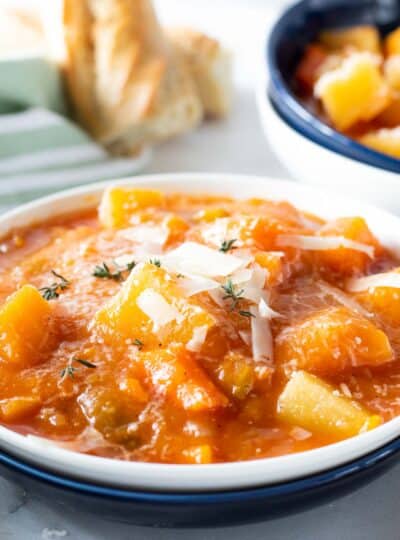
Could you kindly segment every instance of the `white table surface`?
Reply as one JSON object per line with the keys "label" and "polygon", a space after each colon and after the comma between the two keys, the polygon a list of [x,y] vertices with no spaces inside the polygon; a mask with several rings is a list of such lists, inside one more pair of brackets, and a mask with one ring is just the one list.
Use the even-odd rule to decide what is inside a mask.
{"label": "white table surface", "polygon": [[[257,524],[230,528],[199,530],[164,530],[138,527],[104,521],[100,516],[81,514],[77,509],[53,508],[49,502],[37,500],[33,494],[27,495],[21,490],[0,478],[0,540],[33,540],[45,538],[69,538],[79,540],[185,540],[244,540],[336,540],[398,540],[400,536],[400,465],[361,490],[314,510],[290,517]],[[283,177],[286,173],[271,153],[264,139],[258,119],[254,95],[254,86],[260,70],[260,51],[264,29],[278,7],[279,0],[158,0],[157,7],[164,22],[171,23],[185,23],[195,25],[220,37],[236,52],[236,100],[232,115],[224,122],[207,124],[191,135],[166,143],[157,149],[152,162],[146,172],[203,171],[248,173]],[[34,2],[39,0],[12,0],[13,3]]]}

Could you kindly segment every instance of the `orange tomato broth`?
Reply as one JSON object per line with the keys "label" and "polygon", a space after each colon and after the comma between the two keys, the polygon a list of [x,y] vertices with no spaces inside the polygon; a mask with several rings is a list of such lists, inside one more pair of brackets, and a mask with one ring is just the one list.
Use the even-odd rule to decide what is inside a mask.
{"label": "orange tomato broth", "polygon": [[[312,429],[279,418],[276,403],[292,372],[301,369],[334,386],[335,395],[350,395],[351,402],[386,421],[400,413],[400,365],[397,360],[400,343],[400,310],[397,289],[382,288],[355,294],[344,292],[346,279],[395,269],[400,263],[378,243],[362,218],[345,218],[329,222],[300,211],[288,203],[255,199],[239,201],[224,197],[161,193],[136,190],[116,190],[123,201],[103,202],[101,220],[96,209],[60,217],[11,233],[0,246],[0,423],[17,432],[48,438],[81,452],[122,459],[172,463],[201,463],[234,461],[283,455],[319,447],[345,438],[333,429]],[[247,268],[263,270],[269,307],[279,315],[261,319],[273,337],[273,357],[253,359],[251,333],[253,303],[239,294],[243,285],[233,286],[240,299],[222,298],[229,276],[219,277],[218,304],[206,290],[190,297],[182,296],[179,283],[183,276],[163,269],[162,255],[189,241],[206,245],[219,254],[249,260]],[[132,299],[128,307],[120,308],[125,299],[117,296],[129,280],[142,290],[155,289],[181,310],[182,317],[157,328]],[[323,237],[342,236],[372,247],[372,258],[362,251],[343,247],[318,252],[280,245],[282,234]],[[168,234],[159,261],[147,254],[148,246],[134,240],[141,226],[163,227]],[[367,318],[345,306],[325,288],[333,286],[369,313]],[[206,328],[206,334],[196,351],[188,345],[196,324]],[[113,263],[121,255],[138,264],[133,270]],[[112,277],[95,277],[94,271],[105,262]],[[45,300],[45,288],[55,283],[56,296]],[[65,288],[59,288],[61,275],[68,282]],[[218,251],[224,240],[226,252]]]}

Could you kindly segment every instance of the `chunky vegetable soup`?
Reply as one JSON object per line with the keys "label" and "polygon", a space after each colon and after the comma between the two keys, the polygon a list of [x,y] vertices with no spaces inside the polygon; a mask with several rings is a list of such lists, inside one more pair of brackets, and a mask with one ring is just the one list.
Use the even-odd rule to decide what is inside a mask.
{"label": "chunky vegetable soup", "polygon": [[158,191],[113,187],[105,191],[99,210],[62,217],[11,233],[0,245],[0,423],[18,432],[50,439],[55,443],[80,452],[121,459],[175,463],[201,463],[235,461],[288,454],[318,447],[366,432],[400,413],[400,263],[380,244],[361,217],[346,217],[328,222],[298,210],[289,203],[255,199],[239,201],[224,197],[165,194]]}
{"label": "chunky vegetable soup", "polygon": [[400,159],[400,27],[382,39],[377,28],[366,25],[321,32],[316,41],[307,47],[295,73],[295,84],[297,93],[303,102],[312,112],[344,134],[373,149]]}

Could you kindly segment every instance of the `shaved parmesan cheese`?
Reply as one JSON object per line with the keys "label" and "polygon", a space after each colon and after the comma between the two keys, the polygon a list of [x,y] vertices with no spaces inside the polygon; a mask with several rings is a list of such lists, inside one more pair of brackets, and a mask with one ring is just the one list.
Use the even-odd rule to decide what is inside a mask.
{"label": "shaved parmesan cheese", "polygon": [[133,227],[119,231],[120,236],[135,243],[140,245],[142,249],[149,253],[159,254],[161,251],[168,238],[169,234],[168,228],[158,225],[139,224]]}
{"label": "shaved parmesan cheese", "polygon": [[237,271],[230,276],[231,281],[234,285],[241,284],[247,282],[252,278],[253,274],[253,270],[249,268],[245,268]]}
{"label": "shaved parmesan cheese", "polygon": [[195,327],[193,331],[193,335],[191,339],[186,345],[186,347],[189,351],[198,352],[201,350],[202,346],[203,345],[207,334],[208,328],[207,326],[201,326],[199,327]]}
{"label": "shaved parmesan cheese", "polygon": [[216,289],[221,286],[219,282],[200,276],[193,276],[186,276],[188,277],[179,278],[178,283],[179,287],[183,290],[185,296],[189,297],[202,292],[208,292]]}
{"label": "shaved parmesan cheese", "polygon": [[178,319],[180,315],[179,311],[166,301],[164,297],[153,289],[149,288],[143,291],[138,297],[136,301],[139,308],[152,320],[154,327],[154,331],[174,320]]}
{"label": "shaved parmesan cheese", "polygon": [[319,288],[327,295],[331,296],[340,304],[346,307],[351,311],[354,311],[365,317],[369,317],[372,315],[352,298],[348,296],[341,290],[326,283],[322,281],[318,283]]}
{"label": "shaved parmesan cheese", "polygon": [[400,288],[400,273],[394,272],[387,272],[368,276],[360,278],[354,278],[347,280],[346,285],[346,289],[351,292],[358,292],[367,290],[370,288],[381,287]]}
{"label": "shaved parmesan cheese", "polygon": [[[222,242],[227,239],[228,235],[228,227],[231,222],[231,218],[218,218],[209,225],[204,227],[201,232],[204,241],[217,247],[221,246]],[[230,231],[229,238],[236,238],[232,231]]]}
{"label": "shaved parmesan cheese", "polygon": [[350,249],[362,252],[369,256],[372,259],[374,255],[374,250],[373,246],[366,245],[349,239],[342,236],[313,236],[291,235],[279,235],[277,238],[278,245],[282,246],[298,248],[303,250],[320,251],[332,250],[341,248]]}
{"label": "shaved parmesan cheese", "polygon": [[207,277],[226,276],[231,274],[240,268],[244,267],[249,263],[251,259],[245,260],[241,258],[212,249],[204,245],[193,242],[185,242],[175,249],[167,253],[162,259],[163,265],[170,271],[187,275],[191,275],[196,274]]}
{"label": "shaved parmesan cheese", "polygon": [[280,317],[281,315],[270,307],[266,301],[265,298],[261,298],[258,305],[258,310],[259,314],[262,318],[269,319],[276,317]]}
{"label": "shaved parmesan cheese", "polygon": [[249,309],[253,316],[251,319],[251,335],[252,353],[254,360],[267,362],[271,365],[273,362],[273,339],[269,321],[270,320],[257,316],[257,310],[254,306]]}

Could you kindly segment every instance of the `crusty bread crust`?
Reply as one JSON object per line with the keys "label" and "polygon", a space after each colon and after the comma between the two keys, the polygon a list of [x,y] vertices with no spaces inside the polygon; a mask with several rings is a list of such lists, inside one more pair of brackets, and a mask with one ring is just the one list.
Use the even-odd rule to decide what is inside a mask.
{"label": "crusty bread crust", "polygon": [[64,0],[64,24],[67,47],[66,78],[69,92],[78,118],[97,139],[117,153],[135,152],[143,145],[181,133],[196,126],[201,120],[203,112],[198,94],[183,56],[170,45],[161,28],[149,0]]}
{"label": "crusty bread crust", "polygon": [[190,70],[197,86],[198,90],[206,116],[216,118],[226,116],[231,107],[233,86],[232,79],[231,58],[229,53],[222,47],[218,41],[208,36],[201,32],[186,28],[168,29],[168,35],[172,42],[184,54],[187,59]]}

